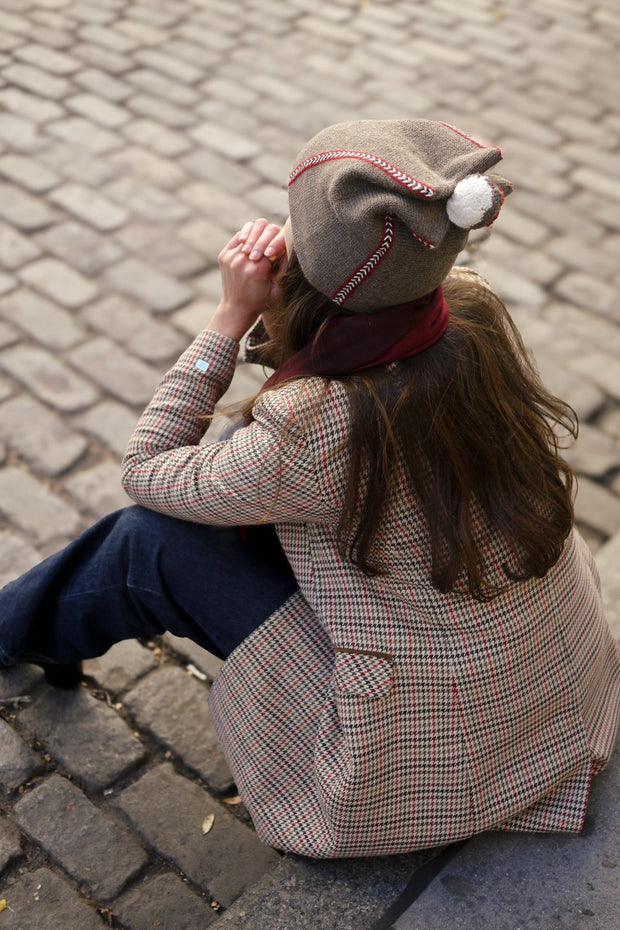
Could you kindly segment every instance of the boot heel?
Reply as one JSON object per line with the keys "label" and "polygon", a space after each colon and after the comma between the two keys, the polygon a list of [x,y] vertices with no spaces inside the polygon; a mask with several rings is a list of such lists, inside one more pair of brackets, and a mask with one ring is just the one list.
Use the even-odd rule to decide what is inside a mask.
{"label": "boot heel", "polygon": [[48,684],[54,687],[68,690],[77,688],[82,680],[82,663],[79,662],[66,665],[61,665],[38,663],[43,670],[45,679]]}

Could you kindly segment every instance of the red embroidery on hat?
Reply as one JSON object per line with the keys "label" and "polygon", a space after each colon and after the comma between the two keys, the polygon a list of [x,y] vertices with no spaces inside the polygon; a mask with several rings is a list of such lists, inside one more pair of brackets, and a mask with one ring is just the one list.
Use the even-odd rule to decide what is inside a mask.
{"label": "red embroidery on hat", "polygon": [[454,132],[458,135],[480,148],[494,148],[499,154],[502,158],[502,150],[497,146],[490,146],[480,142],[458,129],[450,124],[440,121],[440,124]]}
{"label": "red embroidery on hat", "polygon": [[413,193],[423,197],[432,197],[435,192],[433,188],[407,174],[382,158],[372,154],[350,150],[334,150],[316,154],[306,159],[294,168],[289,177],[288,186],[293,184],[305,171],[329,161],[340,159],[357,159],[368,162],[376,167]]}
{"label": "red embroidery on hat", "polygon": [[382,240],[379,246],[342,286],[335,293],[330,299],[341,306],[351,295],[378,266],[391,249],[394,238],[393,215],[388,213],[384,216],[384,224]]}

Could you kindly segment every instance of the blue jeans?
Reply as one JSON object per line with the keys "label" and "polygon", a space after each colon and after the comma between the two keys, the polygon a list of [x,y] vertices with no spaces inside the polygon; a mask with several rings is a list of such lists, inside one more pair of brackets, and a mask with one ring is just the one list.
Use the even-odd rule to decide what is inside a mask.
{"label": "blue jeans", "polygon": [[223,659],[297,590],[297,583],[272,526],[251,527],[243,540],[236,528],[208,526],[181,521],[135,505],[106,516],[60,552],[54,554],[0,591],[0,666],[31,659],[66,665],[102,654],[115,643],[128,638],[147,638],[165,631],[188,638]]}

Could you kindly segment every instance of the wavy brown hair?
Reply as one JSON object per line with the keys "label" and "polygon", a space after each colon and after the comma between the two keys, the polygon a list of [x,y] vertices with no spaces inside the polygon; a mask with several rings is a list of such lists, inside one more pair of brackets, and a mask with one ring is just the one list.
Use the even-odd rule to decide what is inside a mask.
{"label": "wavy brown hair", "polygon": [[[561,457],[558,431],[577,437],[577,419],[573,410],[546,390],[503,303],[475,273],[452,273],[443,285],[450,312],[450,323],[444,336],[431,348],[394,366],[381,366],[339,379],[346,390],[350,409],[350,461],[345,498],[338,529],[340,552],[368,574],[385,573],[374,540],[402,475],[421,506],[429,528],[433,584],[443,592],[454,591],[462,578],[471,596],[488,600],[502,589],[491,583],[478,519],[500,533],[512,556],[502,568],[507,579],[518,580],[544,576],[559,558],[574,521],[573,500],[574,474]],[[276,367],[311,340],[331,317],[344,314],[342,309],[317,292],[304,278],[294,255],[281,282],[279,305],[272,310],[273,337],[265,348],[265,359]]]}

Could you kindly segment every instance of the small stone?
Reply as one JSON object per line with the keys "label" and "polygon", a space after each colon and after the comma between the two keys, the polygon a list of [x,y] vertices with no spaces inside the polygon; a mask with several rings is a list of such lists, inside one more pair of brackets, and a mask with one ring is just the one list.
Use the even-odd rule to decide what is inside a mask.
{"label": "small stone", "polygon": [[0,785],[6,793],[12,791],[29,780],[34,773],[41,767],[41,761],[14,730],[4,720],[0,719]]}
{"label": "small stone", "polygon": [[181,221],[187,217],[191,212],[188,206],[149,182],[136,177],[124,177],[107,185],[105,189],[106,194],[119,203],[124,205],[133,213],[147,221],[155,224]]}
{"label": "small stone", "polygon": [[173,129],[186,129],[194,125],[196,119],[194,113],[160,98],[143,93],[135,95],[128,100],[127,105],[134,113],[144,117],[154,119]]}
{"label": "small stone", "polygon": [[76,473],[64,481],[64,486],[74,499],[82,511],[88,512],[97,518],[101,518],[114,511],[131,504],[130,500],[123,490],[120,481],[120,470],[118,464],[107,461],[103,461],[92,467]]}
{"label": "small stone", "polygon": [[59,930],[59,928],[79,928],[79,930],[105,930],[105,924],[89,904],[63,880],[48,869],[38,869],[33,872],[22,875],[12,884],[3,888],[3,893],[10,902],[10,923],[6,930],[31,930],[35,927],[39,930]]}
{"label": "small stone", "polygon": [[128,224],[115,237],[129,252],[136,253],[164,273],[175,279],[192,277],[204,271],[210,263],[208,257],[200,250],[192,248],[171,232],[168,226],[158,226],[137,220]]}
{"label": "small stone", "polygon": [[51,354],[43,349],[25,345],[17,345],[6,350],[0,354],[0,365],[13,377],[36,395],[43,401],[64,412],[73,412],[83,409],[96,401],[99,395],[94,388]]}
{"label": "small stone", "polygon": [[167,54],[159,49],[141,49],[133,55],[137,61],[146,66],[160,71],[179,81],[191,84],[200,80],[203,75],[202,69],[191,65],[174,55]]}
{"label": "small stone", "polygon": [[158,664],[153,652],[134,640],[127,640],[113,645],[102,657],[87,660],[84,664],[84,671],[87,676],[94,679],[99,685],[115,695],[124,690],[138,679],[157,668]]}
{"label": "small stone", "polygon": [[579,473],[594,477],[602,478],[609,472],[620,468],[620,443],[605,434],[598,429],[582,421],[580,426],[578,439],[572,446],[564,451],[564,457],[574,470]]}
{"label": "small stone", "polygon": [[154,927],[169,928],[176,930],[194,930],[209,927],[218,916],[209,903],[190,890],[179,877],[171,873],[166,873],[151,880],[145,880],[115,901],[114,910],[123,923],[135,930],[150,930]]}
{"label": "small stone", "polygon": [[17,705],[27,703],[31,700],[30,695],[41,683],[43,678],[43,672],[39,667],[28,664],[20,664],[13,667],[0,668],[0,699],[11,703],[17,698]]}
{"label": "small stone", "polygon": [[69,265],[56,259],[48,258],[43,258],[21,269],[19,273],[21,279],[31,285],[58,302],[70,308],[77,308],[93,299],[98,293],[98,286],[87,279]]}
{"label": "small stone", "polygon": [[34,468],[41,473],[52,477],[60,474],[74,464],[86,451],[87,443],[84,438],[69,428],[65,421],[54,412],[31,397],[21,395],[10,399],[0,406],[0,436]]}
{"label": "small stone", "polygon": [[175,189],[187,179],[186,173],[173,162],[156,154],[138,146],[129,146],[110,156],[110,161],[129,169],[133,174],[158,187],[166,189]]}
{"label": "small stone", "polygon": [[[114,802],[124,813],[136,829],[158,853],[171,862],[200,888],[226,907],[279,861],[278,854],[261,843],[253,832],[235,819],[202,788],[174,772],[171,765],[166,764],[150,770],[134,784],[123,791]],[[214,826],[207,835],[202,834],[201,825],[208,814],[215,814]]]}
{"label": "small stone", "polygon": [[154,267],[134,258],[128,258],[105,271],[105,277],[109,284],[126,294],[139,300],[156,312],[164,313],[175,309],[189,301],[193,295],[190,288],[161,273]]}
{"label": "small stone", "polygon": [[71,352],[69,356],[71,363],[103,388],[127,403],[143,406],[150,400],[161,378],[160,372],[138,359],[130,355],[121,347],[104,337],[98,337],[87,342]]}
{"label": "small stone", "polygon": [[21,847],[19,839],[15,830],[4,823],[0,823],[0,874],[4,871],[11,862],[19,857],[21,853]]}
{"label": "small stone", "polygon": [[86,41],[95,45],[99,45],[105,48],[118,53],[123,53],[131,51],[140,43],[110,28],[104,26],[94,25],[90,25],[80,29],[80,37]]}
{"label": "small stone", "polygon": [[66,79],[53,76],[46,72],[30,65],[20,64],[14,64],[4,69],[3,74],[4,78],[11,83],[37,96],[48,97],[54,99],[63,99],[70,91],[70,84]]}
{"label": "small stone", "polygon": [[39,257],[42,252],[33,240],[22,235],[15,228],[0,222],[0,263],[4,268],[15,269]]}
{"label": "small stone", "polygon": [[566,360],[571,368],[596,385],[605,393],[620,401],[620,363],[614,355],[601,351],[587,351]]}
{"label": "small stone", "polygon": [[95,275],[108,265],[122,257],[124,251],[108,236],[104,236],[91,228],[75,221],[69,221],[55,225],[40,235],[39,240],[46,249],[86,275]]}
{"label": "small stone", "polygon": [[189,639],[176,636],[168,632],[163,635],[163,641],[172,649],[205,673],[210,680],[214,680],[223,664],[222,660],[218,658]]}
{"label": "small stone", "polygon": [[59,120],[49,124],[46,128],[49,133],[79,149],[83,149],[96,154],[102,154],[119,147],[122,140],[113,132],[84,118],[77,116]]}
{"label": "small stone", "polygon": [[129,57],[95,43],[85,42],[72,46],[72,53],[76,56],[106,72],[114,74],[120,74],[127,71],[133,66],[133,62]]}
{"label": "small stone", "polygon": [[180,106],[195,106],[200,100],[200,95],[186,86],[151,69],[144,68],[135,70],[128,75],[128,80],[138,88],[161,97]]}
{"label": "small stone", "polygon": [[56,217],[43,200],[21,191],[12,184],[0,183],[0,215],[12,225],[25,232],[34,232],[51,224]]}
{"label": "small stone", "polygon": [[95,94],[83,93],[66,99],[64,103],[67,108],[90,120],[105,127],[113,129],[122,126],[130,117],[126,110]]}
{"label": "small stone", "polygon": [[6,467],[0,471],[0,513],[37,544],[45,544],[63,536],[74,536],[80,528],[81,522],[76,511],[25,472],[15,467]]}
{"label": "small stone", "polygon": [[[33,839],[77,881],[84,884],[98,900],[108,901],[117,896],[123,888],[146,864],[146,854],[127,827],[95,807],[75,785],[59,775],[53,775],[16,803],[15,811],[19,824]],[[83,842],[76,842],[77,837],[85,838]]]}
{"label": "small stone", "polygon": [[57,103],[40,98],[28,92],[15,88],[10,87],[0,90],[0,103],[5,107],[20,116],[31,120],[36,123],[44,123],[54,119],[61,118],[64,114],[62,107]]}
{"label": "small stone", "polygon": [[6,155],[0,158],[0,172],[23,186],[36,193],[45,192],[59,182],[59,177],[43,165],[31,158],[17,155]]}
{"label": "small stone", "polygon": [[224,128],[216,123],[205,122],[190,133],[193,138],[203,145],[214,150],[228,158],[238,161],[243,161],[259,154],[260,146],[253,140],[240,134]]}
{"label": "small stone", "polygon": [[186,137],[172,130],[153,119],[136,119],[123,127],[123,134],[133,142],[147,149],[151,148],[161,156],[172,158],[187,151],[193,146]]}
{"label": "small stone", "polygon": [[204,214],[206,218],[221,224],[221,229],[226,231],[230,236],[248,220],[249,212],[247,201],[223,189],[215,183],[211,184],[207,182],[192,182],[178,191],[178,196],[190,205]]}
{"label": "small stone", "polygon": [[106,400],[96,405],[76,419],[76,424],[81,429],[94,436],[106,445],[119,457],[123,455],[137,423],[137,415],[129,407],[111,400]]}
{"label": "small stone", "polygon": [[127,210],[111,201],[102,195],[83,185],[69,183],[54,190],[50,196],[54,202],[79,218],[103,231],[109,232],[123,225],[129,215]]}
{"label": "small stone", "polygon": [[64,53],[36,43],[30,43],[15,50],[14,57],[53,74],[64,76],[71,74],[81,68],[81,63],[77,60]]}
{"label": "small stone", "polygon": [[211,266],[215,264],[219,253],[231,237],[228,231],[218,223],[207,219],[196,219],[179,227],[178,236],[206,256]]}
{"label": "small stone", "polygon": [[[22,539],[7,530],[1,530],[0,535],[0,588],[24,573],[41,561],[39,553]],[[2,689],[0,687],[0,697],[5,697]]]}
{"label": "small stone", "polygon": [[73,79],[75,82],[97,96],[106,98],[111,101],[117,103],[123,101],[134,92],[132,87],[122,81],[115,78],[104,70],[94,67],[92,68],[85,68],[75,75]]}
{"label": "small stone", "polygon": [[160,362],[178,357],[186,346],[186,340],[169,324],[159,319],[155,319],[139,304],[119,295],[111,294],[85,308],[81,318],[94,330],[120,343],[131,353],[151,362]]}
{"label": "small stone", "polygon": [[192,678],[182,669],[172,666],[164,666],[157,672],[144,679],[124,697],[124,703],[140,725],[149,731],[152,735],[178,755],[187,766],[195,771],[217,792],[225,792],[233,786],[232,777],[219,747],[207,709],[207,691],[203,684]]}
{"label": "small stone", "polygon": [[81,687],[72,692],[49,687],[36,702],[21,712],[19,716],[20,721],[64,768],[83,783],[87,789],[95,791],[101,790],[133,769],[145,758],[145,751],[122,719],[107,704],[97,700]]}
{"label": "small stone", "polygon": [[579,481],[575,507],[576,516],[579,521],[602,533],[605,537],[610,537],[620,531],[620,497],[614,494],[602,485],[597,483],[586,477],[582,476]]}

